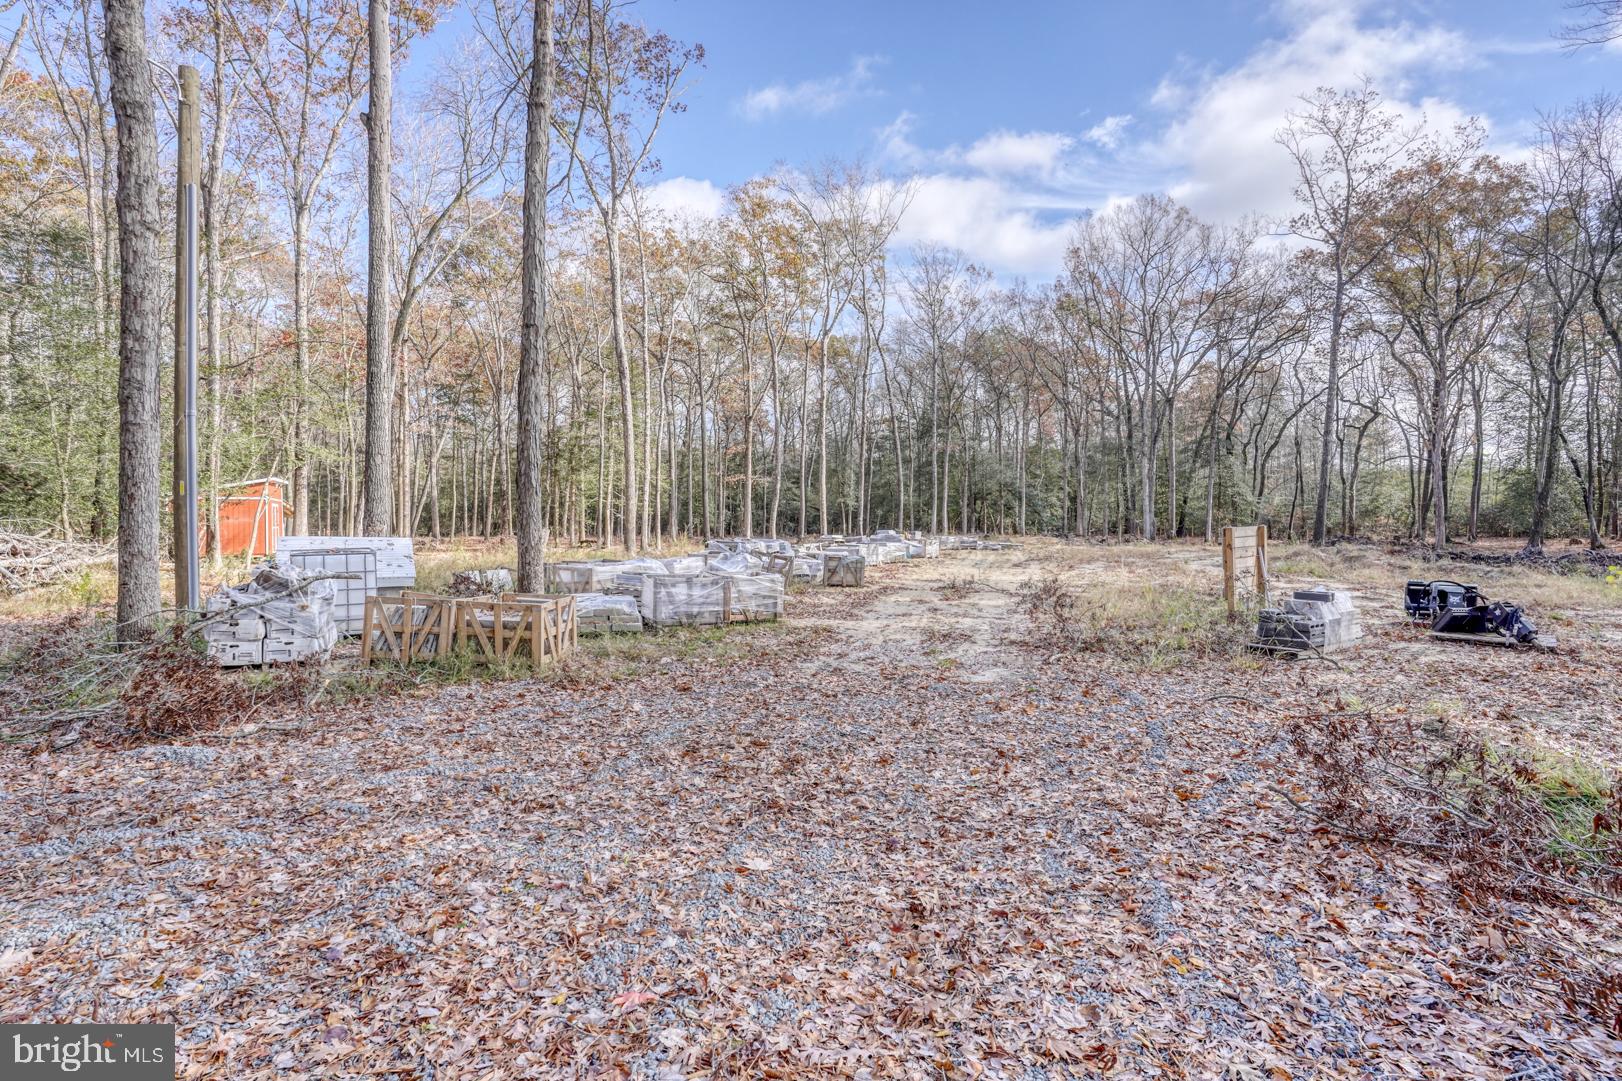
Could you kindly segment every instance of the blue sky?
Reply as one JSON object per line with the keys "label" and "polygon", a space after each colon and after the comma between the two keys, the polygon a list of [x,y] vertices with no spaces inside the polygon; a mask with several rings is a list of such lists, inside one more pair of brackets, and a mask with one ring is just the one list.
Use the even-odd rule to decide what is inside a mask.
{"label": "blue sky", "polygon": [[[1493,150],[1521,155],[1535,134],[1539,114],[1622,83],[1622,48],[1565,52],[1553,35],[1569,14],[1561,0],[1002,0],[638,0],[630,14],[708,52],[685,92],[686,111],[665,123],[656,150],[663,168],[652,181],[654,200],[674,213],[718,214],[726,188],[775,168],[855,158],[890,175],[915,177],[916,193],[896,237],[899,247],[925,242],[953,245],[1003,277],[1049,278],[1058,270],[1066,236],[1076,218],[1145,191],[1164,190],[1208,218],[1227,221],[1249,213],[1287,215],[1294,174],[1272,137],[1299,96],[1319,85],[1347,87],[1366,74],[1403,113],[1444,125],[1472,115],[1485,122]],[[473,30],[465,6],[414,47],[398,80],[398,109]],[[22,8],[0,13],[0,30],[14,27]]]}
{"label": "blue sky", "polygon": [[1533,135],[1539,114],[1618,83],[1622,51],[1564,52],[1552,35],[1567,15],[1560,0],[1452,0],[1399,4],[1362,0],[1173,0],[973,3],[962,0],[818,0],[643,0],[633,9],[649,24],[705,46],[708,58],[686,93],[687,111],[667,125],[659,142],[661,201],[689,212],[714,212],[725,187],[772,169],[838,156],[922,179],[900,239],[954,244],[1003,275],[1051,276],[1073,218],[1145,190],[1167,190],[1208,217],[1230,220],[1247,212],[1286,213],[1291,173],[1271,137],[1298,96],[1320,84],[1341,87],[1369,75],[1396,108],[1442,123],[1479,115],[1496,149],[1517,154]]}

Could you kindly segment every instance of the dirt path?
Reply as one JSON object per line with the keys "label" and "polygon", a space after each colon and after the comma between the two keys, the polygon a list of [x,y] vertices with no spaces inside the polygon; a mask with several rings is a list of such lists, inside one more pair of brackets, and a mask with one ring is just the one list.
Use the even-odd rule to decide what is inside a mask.
{"label": "dirt path", "polygon": [[[1274,717],[1241,704],[1212,704],[1210,687],[1184,672],[1150,673],[1101,657],[1047,659],[1015,644],[1019,585],[1046,568],[1109,584],[1132,555],[1053,546],[876,569],[869,589],[797,595],[790,613],[824,632],[769,638],[741,658],[660,661],[635,678],[562,687],[540,681],[441,688],[309,718],[294,736],[226,732],[184,745],[7,759],[0,787],[0,1022],[93,1017],[176,1022],[189,1078],[811,1077],[1604,1078],[1622,1046],[1564,1006],[1548,960],[1520,934],[1534,925],[1573,946],[1616,937],[1608,913],[1519,911],[1513,932],[1455,904],[1442,870],[1410,854],[1346,843],[1282,807],[1270,790],[1285,775]],[[1259,696],[1267,686],[1229,679],[1230,691]],[[1267,676],[1298,682],[1316,671],[1278,669]]]}
{"label": "dirt path", "polygon": [[898,664],[956,670],[964,680],[995,685],[1018,680],[1025,657],[1010,645],[1021,619],[1015,611],[1017,596],[1030,577],[1015,552],[972,551],[951,553],[948,558],[874,568],[875,598],[855,609],[856,619],[837,602],[830,613],[814,615],[806,622],[832,628],[839,644],[820,662],[833,669],[855,671]]}

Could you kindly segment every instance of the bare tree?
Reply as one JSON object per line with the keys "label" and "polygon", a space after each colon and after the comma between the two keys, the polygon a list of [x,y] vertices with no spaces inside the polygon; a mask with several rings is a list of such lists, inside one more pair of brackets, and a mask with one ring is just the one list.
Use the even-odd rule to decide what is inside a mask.
{"label": "bare tree", "polygon": [[1574,50],[1588,46],[1603,45],[1622,37],[1622,0],[1571,0],[1565,6],[1571,14],[1571,21],[1563,25],[1557,35],[1565,44],[1566,48]]}
{"label": "bare tree", "polygon": [[229,0],[228,12],[253,80],[253,114],[275,152],[275,176],[286,204],[292,233],[294,343],[296,380],[289,419],[295,535],[309,532],[309,473],[306,416],[309,395],[311,279],[309,260],[311,216],[361,92],[358,76],[361,52],[367,37],[353,11],[337,0],[288,0],[284,7],[265,0]]}
{"label": "bare tree", "polygon": [[1419,138],[1417,131],[1400,129],[1398,116],[1383,107],[1379,95],[1368,81],[1344,94],[1323,87],[1304,99],[1305,110],[1291,114],[1277,138],[1294,160],[1298,173],[1296,196],[1303,208],[1290,223],[1293,233],[1318,245],[1328,280],[1327,384],[1318,458],[1316,497],[1311,538],[1316,545],[1326,541],[1331,455],[1338,423],[1342,345],[1350,291],[1382,255],[1383,245],[1367,243],[1370,222],[1379,211],[1378,198],[1392,173]]}
{"label": "bare tree", "polygon": [[1468,374],[1497,339],[1499,324],[1521,285],[1524,267],[1509,243],[1512,233],[1523,224],[1528,188],[1521,174],[1491,158],[1482,158],[1461,169],[1438,159],[1425,160],[1393,177],[1393,201],[1399,203],[1416,191],[1424,206],[1396,208],[1398,235],[1382,246],[1386,253],[1369,280],[1388,308],[1392,327],[1387,333],[1391,356],[1408,375],[1415,401],[1424,405],[1421,430],[1427,440],[1434,550],[1443,552],[1447,538],[1447,436],[1456,423],[1459,392]]}
{"label": "bare tree", "polygon": [[619,0],[583,0],[583,20],[564,40],[565,67],[559,72],[574,117],[556,116],[553,123],[566,142],[578,176],[598,214],[604,232],[612,346],[618,370],[623,461],[622,525],[626,552],[634,555],[638,546],[638,504],[636,420],[630,356],[626,335],[624,305],[624,270],[620,244],[624,204],[640,173],[650,162],[653,143],[665,114],[681,109],[678,94],[687,66],[703,61],[702,46],[682,47],[667,35],[624,20]]}

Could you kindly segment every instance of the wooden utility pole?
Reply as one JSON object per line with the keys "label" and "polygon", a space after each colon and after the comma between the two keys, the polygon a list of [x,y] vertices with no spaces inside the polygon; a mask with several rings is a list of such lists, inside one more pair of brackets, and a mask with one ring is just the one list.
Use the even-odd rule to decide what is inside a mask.
{"label": "wooden utility pole", "polygon": [[175,583],[175,608],[187,611],[199,610],[196,466],[197,306],[198,194],[201,171],[199,109],[199,73],[193,66],[182,65],[179,70],[180,95],[177,138],[177,218],[175,256],[175,326],[172,488]]}

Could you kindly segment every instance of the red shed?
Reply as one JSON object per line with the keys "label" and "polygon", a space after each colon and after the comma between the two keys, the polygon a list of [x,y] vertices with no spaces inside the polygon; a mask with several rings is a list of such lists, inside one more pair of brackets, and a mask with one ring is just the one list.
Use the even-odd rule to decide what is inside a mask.
{"label": "red shed", "polygon": [[[223,486],[218,508],[221,555],[226,556],[267,556],[274,552],[284,528],[285,494],[286,482],[280,478],[268,477]],[[205,535],[201,540],[201,554],[208,555],[211,539]]]}

